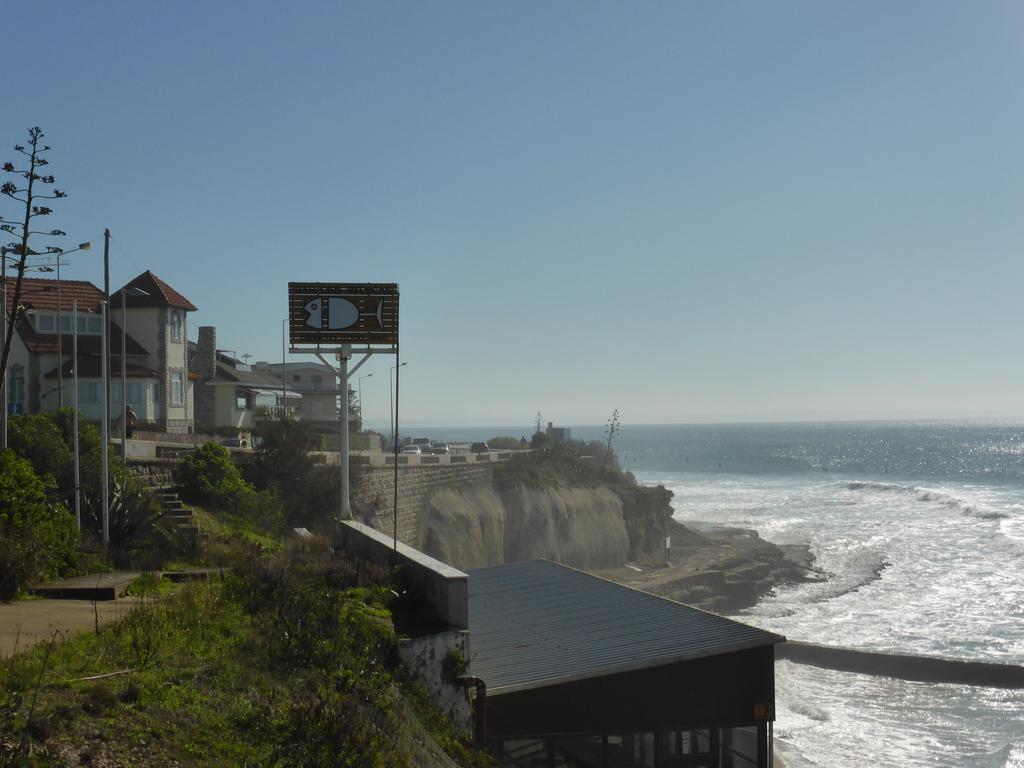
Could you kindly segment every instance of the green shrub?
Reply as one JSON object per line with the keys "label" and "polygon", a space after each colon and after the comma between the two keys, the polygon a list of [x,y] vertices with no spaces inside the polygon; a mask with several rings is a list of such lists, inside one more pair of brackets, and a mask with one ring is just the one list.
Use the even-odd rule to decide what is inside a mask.
{"label": "green shrub", "polygon": [[79,536],[74,520],[64,506],[52,504],[47,498],[53,487],[52,477],[40,478],[33,470],[32,465],[28,460],[20,458],[10,449],[0,450],[0,600],[8,601],[34,579],[56,576],[74,565],[77,556]]}
{"label": "green shrub", "polygon": [[[73,509],[74,481],[73,449],[74,411],[67,407],[54,413],[13,417],[10,421],[9,445],[17,455],[30,461],[37,475],[41,477],[51,476],[56,483],[47,490],[51,501],[62,502]],[[83,527],[98,535],[101,529],[102,467],[102,437],[96,425],[79,419],[79,456]],[[110,462],[110,479],[124,485],[129,482],[120,462]]]}
{"label": "green shrub", "polygon": [[211,442],[203,445],[198,450],[184,458],[178,469],[178,476],[182,497],[187,501],[203,505],[217,510],[236,511],[248,497],[253,495],[253,488],[244,481],[239,470],[232,460],[229,451],[221,445]]}

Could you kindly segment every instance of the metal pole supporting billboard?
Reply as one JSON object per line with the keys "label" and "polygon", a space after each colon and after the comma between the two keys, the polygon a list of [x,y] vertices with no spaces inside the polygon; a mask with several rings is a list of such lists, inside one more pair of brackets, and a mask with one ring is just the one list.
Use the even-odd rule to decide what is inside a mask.
{"label": "metal pole supporting billboard", "polygon": [[[350,377],[375,353],[397,354],[398,328],[398,285],[393,283],[340,284],[336,283],[288,283],[290,353],[313,353],[334,372],[339,382],[340,428],[341,432],[339,449],[340,519],[351,519],[349,408],[348,395]],[[350,369],[349,363],[354,348],[364,357]],[[337,369],[325,359],[324,353],[333,352],[339,364]]]}
{"label": "metal pole supporting billboard", "polygon": [[349,376],[348,371],[348,362],[351,355],[351,345],[344,345],[339,355],[339,381],[341,392],[340,400],[341,416],[340,457],[341,469],[340,473],[341,493],[340,512],[342,520],[352,519],[350,496],[350,470],[349,466],[350,458],[348,387]]}

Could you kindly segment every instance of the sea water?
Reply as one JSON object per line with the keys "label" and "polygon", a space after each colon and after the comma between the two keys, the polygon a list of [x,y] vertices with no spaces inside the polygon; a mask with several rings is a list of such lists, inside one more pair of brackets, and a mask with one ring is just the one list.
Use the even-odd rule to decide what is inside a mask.
{"label": "sea water", "polygon": [[[893,423],[663,426],[624,426],[614,442],[621,464],[644,484],[665,486],[674,492],[673,513],[682,524],[743,526],[778,544],[808,544],[827,580],[783,587],[736,618],[797,640],[869,650],[1017,664],[1024,663],[1024,425]],[[1024,767],[1024,691],[911,682],[832,671],[785,661],[776,664],[776,749],[789,768],[864,766]],[[473,441],[532,431],[519,428],[483,428],[423,433]],[[572,438],[604,440],[603,428],[573,427]]]}
{"label": "sea water", "polygon": [[[761,425],[625,427],[615,443],[623,465],[643,484],[661,484],[674,492],[673,514],[682,523],[749,527],[778,544],[809,544],[826,581],[783,587],[736,618],[797,640],[871,650],[1017,664],[1024,663],[1024,428],[1019,424],[878,424]],[[1024,766],[1024,691],[919,683],[831,671],[784,661],[776,665],[777,702],[776,747],[788,766]],[[600,438],[600,430],[574,430],[574,437]]]}

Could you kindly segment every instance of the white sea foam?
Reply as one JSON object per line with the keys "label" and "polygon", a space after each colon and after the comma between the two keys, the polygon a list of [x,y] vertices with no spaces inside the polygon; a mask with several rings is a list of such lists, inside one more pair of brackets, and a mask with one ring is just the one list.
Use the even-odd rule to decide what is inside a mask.
{"label": "white sea foam", "polygon": [[[874,650],[1018,663],[1024,658],[1024,482],[997,485],[949,480],[924,483],[915,478],[840,478],[823,473],[784,476],[662,473],[659,482],[674,491],[674,516],[681,522],[704,522],[753,528],[771,542],[810,544],[817,566],[830,574],[828,582],[787,586],[745,613],[742,619],[795,639]],[[824,671],[783,662],[777,665],[780,751],[789,766],[951,766],[1024,768],[1019,736],[1023,733],[1024,693],[981,689],[926,686]]]}

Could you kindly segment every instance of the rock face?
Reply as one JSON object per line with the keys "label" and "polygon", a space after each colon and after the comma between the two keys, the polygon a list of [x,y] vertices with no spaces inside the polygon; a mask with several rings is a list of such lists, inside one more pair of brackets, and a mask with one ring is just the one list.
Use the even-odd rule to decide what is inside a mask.
{"label": "rock face", "polygon": [[629,551],[629,537],[626,530],[622,503],[618,496],[607,488],[577,488],[563,487],[531,488],[515,486],[502,492],[501,497],[506,510],[504,561],[509,562],[538,558],[544,558],[585,570],[620,566],[626,562]]}
{"label": "rock face", "polygon": [[[755,531],[730,528],[693,530],[674,521],[671,516],[671,492],[661,487],[625,486],[578,487],[561,485],[484,484],[441,488],[431,497],[419,521],[419,549],[460,569],[540,558],[544,558],[587,571],[598,571],[606,578],[710,610],[731,613],[751,605],[779,584],[822,577],[813,570],[807,547],[783,548],[761,539]],[[671,551],[666,554],[664,537],[671,536]]]}
{"label": "rock face", "polygon": [[498,490],[488,484],[464,488],[448,488],[438,491],[430,500],[420,522],[420,547],[428,554],[461,569],[538,558],[544,558],[582,569],[616,568],[627,562],[630,546],[621,499],[608,488],[582,488],[558,486],[537,488],[515,485]]}
{"label": "rock face", "polygon": [[420,518],[419,547],[425,553],[458,568],[471,568],[504,562],[506,511],[502,501],[492,486],[483,484],[462,488],[443,488],[432,496]]}

